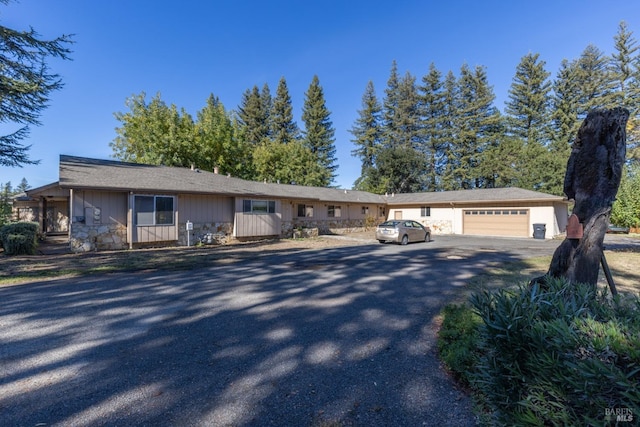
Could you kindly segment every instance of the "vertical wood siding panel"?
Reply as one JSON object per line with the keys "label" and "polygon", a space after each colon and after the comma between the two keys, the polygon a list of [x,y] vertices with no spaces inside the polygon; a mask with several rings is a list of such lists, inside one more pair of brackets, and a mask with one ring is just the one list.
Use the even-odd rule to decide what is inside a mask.
{"label": "vertical wood siding panel", "polygon": [[185,222],[188,220],[197,223],[224,222],[231,222],[233,219],[233,199],[228,197],[197,195],[184,195],[180,197],[180,221]]}

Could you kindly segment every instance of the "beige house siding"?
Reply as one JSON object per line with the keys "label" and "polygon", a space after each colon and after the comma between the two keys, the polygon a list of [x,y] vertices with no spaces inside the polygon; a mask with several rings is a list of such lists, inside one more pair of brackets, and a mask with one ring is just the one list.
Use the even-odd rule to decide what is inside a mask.
{"label": "beige house siding", "polygon": [[[272,199],[245,197],[239,197],[235,199],[235,225],[233,235],[237,238],[268,236],[280,236],[281,230],[281,219],[280,208],[282,204],[280,200]],[[244,200],[269,201],[275,202],[275,213],[247,213],[243,212],[243,206]]]}
{"label": "beige house siding", "polygon": [[178,229],[177,225],[164,225],[162,226],[156,225],[154,226],[136,226],[135,230],[133,243],[147,244],[157,242],[164,242],[178,240],[177,229]]}
{"label": "beige house siding", "polygon": [[127,224],[127,194],[123,192],[116,192],[85,190],[73,190],[71,198],[71,207],[70,212],[72,222],[84,222],[88,224]]}
{"label": "beige house siding", "polygon": [[75,251],[109,250],[126,249],[131,238],[127,235],[127,219],[128,203],[127,192],[117,192],[86,190],[70,190],[70,209],[71,221],[69,235],[71,249]]}
{"label": "beige house siding", "polygon": [[185,223],[188,221],[195,223],[232,222],[234,217],[234,198],[221,196],[197,195],[180,195],[178,198],[180,217],[180,222]]}
{"label": "beige house siding", "polygon": [[[201,241],[208,242],[224,243],[233,234],[234,208],[234,198],[226,196],[186,194],[178,196],[178,245],[194,245]],[[191,223],[191,230],[187,230],[187,222]]]}

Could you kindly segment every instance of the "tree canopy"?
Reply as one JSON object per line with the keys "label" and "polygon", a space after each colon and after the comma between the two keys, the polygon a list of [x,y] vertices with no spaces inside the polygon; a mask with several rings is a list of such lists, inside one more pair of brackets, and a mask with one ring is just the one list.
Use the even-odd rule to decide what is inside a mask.
{"label": "tree canopy", "polygon": [[[531,52],[524,55],[516,66],[503,111],[494,104],[496,98],[485,66],[462,64],[456,72],[439,70],[433,62],[419,79],[411,71],[400,72],[396,60],[392,62],[385,88],[379,99],[372,80],[366,85],[360,108],[350,130],[354,147],[351,154],[361,161],[360,176],[354,183],[355,188],[377,193],[433,191],[514,186],[561,195],[566,164],[579,124],[590,110],[623,105],[631,111],[627,132],[629,163],[640,161],[640,101],[640,49],[625,23],[621,23],[614,38],[614,52],[609,56],[594,45],[588,45],[576,59],[564,59],[553,74],[539,53]],[[248,179],[321,186],[331,186],[337,174],[335,130],[319,78],[314,76],[304,96],[300,117],[303,127],[299,128],[294,116],[294,108],[285,77],[279,79],[274,98],[266,82],[260,89],[257,84],[245,91],[236,110],[228,110],[212,94],[203,109],[193,117],[182,108],[167,104],[157,95],[148,102],[144,93],[127,99],[128,112],[115,114],[121,124],[111,145],[117,158],[132,161],[219,170]]]}
{"label": "tree canopy", "polygon": [[[588,45],[575,60],[563,60],[553,79],[539,53],[529,53],[523,56],[516,68],[502,114],[495,104],[495,96],[485,67],[462,65],[457,76],[451,70],[443,74],[432,62],[419,85],[408,70],[402,78],[397,62],[393,60],[381,106],[370,81],[362,98],[362,108],[350,131],[356,148],[352,153],[362,161],[361,175],[355,183],[356,188],[382,193],[398,190],[398,182],[413,182],[404,191],[431,191],[514,186],[561,195],[566,164],[580,124],[590,110],[623,106],[631,111],[627,132],[627,152],[630,163],[640,161],[640,57],[636,40],[623,21],[614,39],[614,53],[608,57],[595,45]],[[406,158],[416,156],[421,160],[408,166]],[[402,156],[398,151],[386,151],[403,146]]]}
{"label": "tree canopy", "polygon": [[305,124],[305,128],[302,139],[303,143],[311,152],[316,157],[316,162],[321,168],[323,176],[318,183],[321,186],[329,186],[334,179],[337,166],[336,162],[335,133],[330,117],[330,112],[326,106],[323,89],[320,85],[318,76],[314,76],[312,81],[305,95],[305,99],[302,114],[302,120]]}
{"label": "tree canopy", "polygon": [[[30,125],[40,125],[39,116],[48,105],[51,93],[62,88],[63,84],[59,75],[51,72],[47,61],[56,58],[66,60],[71,52],[69,47],[72,42],[72,35],[63,35],[51,40],[45,40],[32,28],[25,31],[16,30],[0,25],[0,123],[16,126],[11,134],[0,135],[0,165],[13,167],[39,163],[39,161],[30,159],[28,152],[30,147],[20,142],[29,136]],[[0,4],[7,5],[11,0],[0,0]]]}

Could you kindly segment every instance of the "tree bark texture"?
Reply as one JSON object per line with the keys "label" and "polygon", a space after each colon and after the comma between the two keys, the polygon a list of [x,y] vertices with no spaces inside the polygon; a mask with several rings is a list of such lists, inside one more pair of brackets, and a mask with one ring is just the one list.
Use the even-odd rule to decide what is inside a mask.
{"label": "tree bark texture", "polygon": [[597,110],[590,112],[582,124],[574,141],[565,176],[564,191],[568,198],[575,201],[573,212],[583,226],[582,238],[571,238],[568,232],[567,237],[555,251],[547,275],[533,280],[532,282],[543,282],[547,278],[563,278],[570,283],[583,283],[597,285],[600,262],[603,252],[603,241],[608,226],[611,209],[616,196],[622,175],[626,152],[626,124],[630,113],[626,109],[617,108],[609,110]]}

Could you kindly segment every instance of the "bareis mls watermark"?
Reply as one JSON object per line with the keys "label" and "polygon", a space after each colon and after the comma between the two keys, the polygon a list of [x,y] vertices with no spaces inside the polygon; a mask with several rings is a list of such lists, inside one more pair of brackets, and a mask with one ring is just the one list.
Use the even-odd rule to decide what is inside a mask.
{"label": "bareis mls watermark", "polygon": [[605,417],[607,421],[626,422],[634,422],[634,417],[633,412],[631,408],[605,408]]}

